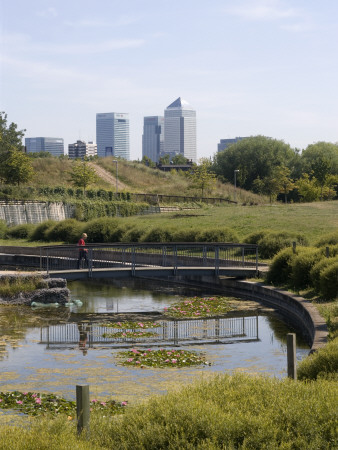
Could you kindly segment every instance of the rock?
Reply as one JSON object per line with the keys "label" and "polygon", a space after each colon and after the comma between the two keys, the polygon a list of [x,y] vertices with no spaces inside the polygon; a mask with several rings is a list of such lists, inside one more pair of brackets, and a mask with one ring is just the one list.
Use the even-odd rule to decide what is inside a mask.
{"label": "rock", "polygon": [[69,302],[70,292],[68,288],[53,288],[49,289],[41,289],[33,292],[30,298],[30,305],[32,302],[45,304],[50,303],[59,303],[60,305],[64,305]]}

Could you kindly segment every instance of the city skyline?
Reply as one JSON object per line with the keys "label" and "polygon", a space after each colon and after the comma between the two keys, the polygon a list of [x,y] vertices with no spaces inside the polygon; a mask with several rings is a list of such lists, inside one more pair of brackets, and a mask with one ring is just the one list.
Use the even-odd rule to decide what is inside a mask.
{"label": "city skyline", "polygon": [[66,148],[77,140],[96,141],[95,116],[98,111],[128,111],[130,115],[130,159],[142,159],[143,117],[161,115],[168,99],[180,97],[188,99],[198,113],[197,158],[214,156],[219,140],[241,136],[263,135],[281,139],[300,150],[317,141],[338,142],[337,86],[338,64],[335,57],[338,45],[338,3],[331,0],[312,2],[305,0],[217,0],[207,3],[197,0],[163,2],[131,0],[125,3],[103,0],[94,3],[76,0],[72,2],[44,0],[15,0],[0,3],[0,110],[7,113],[9,122],[17,123],[19,129],[27,129],[25,136],[63,136]]}

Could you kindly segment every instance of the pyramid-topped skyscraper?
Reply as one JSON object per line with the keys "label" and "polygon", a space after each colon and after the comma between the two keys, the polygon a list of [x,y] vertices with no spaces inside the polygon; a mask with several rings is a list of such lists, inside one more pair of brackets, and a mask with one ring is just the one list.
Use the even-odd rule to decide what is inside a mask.
{"label": "pyramid-topped skyscraper", "polygon": [[181,154],[189,160],[196,162],[196,111],[190,106],[188,102],[179,97],[164,110],[164,153],[169,154],[171,158],[177,154]]}

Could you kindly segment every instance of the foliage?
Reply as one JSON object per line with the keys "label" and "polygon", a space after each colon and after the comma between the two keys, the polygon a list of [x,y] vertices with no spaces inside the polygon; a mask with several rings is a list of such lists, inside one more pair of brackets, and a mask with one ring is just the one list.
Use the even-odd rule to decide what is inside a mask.
{"label": "foliage", "polygon": [[0,176],[6,183],[11,184],[15,184],[26,183],[32,179],[34,174],[33,166],[32,166],[30,158],[24,153],[20,150],[16,149],[11,149],[5,153],[0,155]]}
{"label": "foliage", "polygon": [[[76,412],[76,403],[53,394],[48,394],[28,392],[22,392],[15,391],[11,392],[0,392],[0,408],[18,410],[23,413],[34,416],[40,415],[46,413],[50,413],[54,415],[61,414],[66,414],[69,419],[75,418]],[[99,410],[109,414],[114,414],[124,412],[124,407],[127,402],[117,403],[115,400],[101,401],[94,399],[90,401],[90,406],[92,410]]]}
{"label": "foliage", "polygon": [[182,154],[180,153],[173,156],[171,162],[172,160],[172,164],[177,165],[186,165],[188,162],[187,158],[183,156],[185,155]]}
{"label": "foliage", "polygon": [[101,335],[105,338],[141,338],[154,337],[159,335],[154,332],[149,332],[144,330],[159,327],[160,323],[156,322],[137,322],[125,321],[123,322],[118,322],[114,323],[102,324],[102,326],[119,329],[119,331],[108,333],[104,333]]}
{"label": "foliage", "polygon": [[47,240],[52,241],[61,241],[67,243],[77,243],[78,240],[83,230],[83,224],[79,222],[74,219],[67,219],[57,223],[46,231],[46,236]]}
{"label": "foliage", "polygon": [[289,283],[290,281],[292,270],[292,261],[296,255],[294,253],[292,248],[287,248],[282,250],[273,258],[272,262],[269,267],[267,275],[267,282],[272,283],[278,285]]}
{"label": "foliage", "polygon": [[320,260],[323,256],[319,250],[314,248],[303,247],[293,259],[291,263],[291,282],[294,288],[298,289],[304,289],[312,285],[311,272],[312,267]]}
{"label": "foliage", "polygon": [[134,349],[118,353],[117,357],[122,365],[127,366],[131,366],[143,368],[148,367],[166,368],[175,367],[187,367],[197,365],[210,365],[210,363],[206,360],[204,356],[193,351],[174,349],[170,350],[161,348],[157,350],[147,349],[148,350]]}
{"label": "foliage", "polygon": [[329,175],[338,175],[338,144],[336,144],[325,142],[319,142],[310,145],[302,152],[302,156],[301,158],[304,172],[312,173],[314,178],[317,180],[322,192],[323,188],[327,183]]}
{"label": "foliage", "polygon": [[323,258],[313,265],[314,266],[310,269],[310,273],[309,275],[311,282],[311,284],[314,288],[317,293],[320,293],[321,289],[320,288],[320,275],[322,271],[328,267],[336,262],[338,262],[338,257],[333,257],[329,258]]}
{"label": "foliage", "polygon": [[338,337],[325,346],[309,356],[300,362],[297,369],[297,375],[300,380],[315,380],[319,378],[335,378],[338,382]]}
{"label": "foliage", "polygon": [[211,227],[200,231],[196,233],[196,241],[199,242],[238,242],[238,237],[235,231],[230,228],[226,227]]}
{"label": "foliage", "polygon": [[121,322],[117,322],[105,323],[101,324],[101,326],[120,329],[126,330],[143,329],[149,329],[156,328],[160,326],[162,322],[144,321],[146,322],[125,321]]}
{"label": "foliage", "polygon": [[5,238],[7,234],[8,228],[5,221],[4,220],[0,220],[0,239],[4,239]]}
{"label": "foliage", "polygon": [[117,242],[113,237],[114,233],[116,236],[116,231],[121,229],[121,225],[115,218],[107,217],[103,217],[101,218],[93,219],[86,224],[86,232],[88,236],[88,242],[95,243],[102,243]]}
{"label": "foliage", "polygon": [[154,227],[147,231],[141,236],[142,243],[143,242],[159,242],[157,243],[166,242],[171,242],[172,240],[174,230],[172,228],[162,227]]}
{"label": "foliage", "polygon": [[324,298],[329,299],[338,299],[338,260],[324,269],[320,273],[320,281],[319,279],[320,287],[320,291]]}
{"label": "foliage", "polygon": [[293,241],[300,245],[306,245],[307,241],[304,235],[286,232],[267,232],[259,239],[257,243],[259,247],[259,254],[261,258],[265,259],[269,259],[273,257],[281,250],[284,248],[293,246]]}
{"label": "foliage", "polygon": [[26,130],[17,130],[17,124],[13,123],[7,124],[7,114],[4,112],[0,112],[0,154],[2,154],[12,150],[18,150],[22,148],[22,139]]}
{"label": "foliage", "polygon": [[318,200],[320,196],[320,188],[315,177],[310,178],[309,174],[305,173],[303,173],[301,177],[297,182],[297,187],[298,193],[300,197],[303,202],[312,202]]}
{"label": "foliage", "polygon": [[150,167],[154,167],[156,166],[155,162],[152,161],[149,157],[144,155],[141,161],[141,163],[145,165],[146,166]]}
{"label": "foliage", "polygon": [[332,245],[338,245],[338,231],[333,231],[335,232],[322,236],[321,238],[316,244],[317,247],[320,247]]}
{"label": "foliage", "polygon": [[170,317],[181,318],[197,318],[217,316],[222,315],[230,311],[232,308],[229,304],[229,299],[226,297],[219,297],[196,297],[185,299],[175,303],[169,307],[164,308],[164,314]]}
{"label": "foliage", "polygon": [[32,234],[36,227],[34,224],[29,223],[27,224],[22,224],[11,227],[8,228],[8,230],[7,234],[9,237],[21,239],[30,238]]}
{"label": "foliage", "polygon": [[85,192],[87,187],[91,184],[94,184],[98,180],[98,176],[97,176],[95,171],[89,164],[85,159],[81,161],[77,160],[74,161],[70,175],[72,182],[75,187],[83,188],[83,192]]}
{"label": "foliage", "polygon": [[57,223],[55,220],[49,220],[41,223],[35,226],[35,227],[31,234],[30,239],[32,241],[47,241],[48,239],[47,237],[50,230],[50,229],[54,227]]}
{"label": "foliage", "polygon": [[212,165],[210,161],[206,158],[202,158],[199,165],[193,166],[192,170],[188,175],[193,187],[201,190],[201,197],[204,197],[204,193],[206,189],[211,188],[215,185],[216,178],[214,173],[212,171]]}

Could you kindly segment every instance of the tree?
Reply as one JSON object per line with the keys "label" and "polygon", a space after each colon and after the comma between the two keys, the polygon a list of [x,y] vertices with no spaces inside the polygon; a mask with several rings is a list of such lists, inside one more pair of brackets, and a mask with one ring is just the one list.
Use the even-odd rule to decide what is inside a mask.
{"label": "tree", "polygon": [[297,181],[297,186],[298,192],[300,196],[304,202],[312,202],[318,200],[320,196],[320,188],[315,177],[311,178],[309,174],[305,173],[304,173],[301,178]]}
{"label": "tree", "polygon": [[168,154],[164,154],[164,155],[160,157],[159,162],[160,164],[165,165],[169,164],[170,162],[170,155]]}
{"label": "tree", "polygon": [[151,167],[155,167],[155,163],[148,157],[147,156],[143,156],[142,161],[141,159],[141,163],[145,165],[146,166]]}
{"label": "tree", "polygon": [[34,172],[30,158],[24,153],[16,149],[12,149],[5,153],[5,158],[0,160],[1,164],[1,171],[0,176],[6,183],[11,184],[16,184],[25,183],[31,180],[34,174]]}
{"label": "tree", "polygon": [[89,185],[94,183],[98,180],[98,176],[96,174],[95,170],[91,167],[86,159],[82,160],[83,161],[78,160],[74,161],[72,169],[70,173],[71,180],[74,186],[82,188],[84,193],[86,189]]}
{"label": "tree", "polygon": [[212,168],[212,164],[209,159],[205,158],[200,158],[200,165],[193,166],[192,170],[188,176],[192,182],[192,186],[201,189],[201,195],[203,198],[205,189],[214,185],[216,178],[215,174],[211,172]]}
{"label": "tree", "polygon": [[216,154],[214,159],[213,168],[216,174],[222,176],[230,182],[233,180],[234,170],[239,170],[238,177],[238,184],[243,188],[249,190],[253,189],[253,183],[258,177],[262,180],[267,177],[271,177],[277,167],[282,166],[290,167],[294,165],[298,155],[290,146],[282,141],[262,136],[256,136],[241,140],[236,143],[231,145],[225,150]]}
{"label": "tree", "polygon": [[173,157],[172,158],[172,163],[175,165],[186,165],[187,163],[187,158],[186,158],[180,153],[178,154],[177,154]]}
{"label": "tree", "polygon": [[1,111],[0,116],[0,179],[1,179],[10,184],[18,184],[27,182],[33,177],[34,173],[30,158],[23,152],[22,141],[25,130],[18,130],[16,123],[7,124],[7,114]]}

